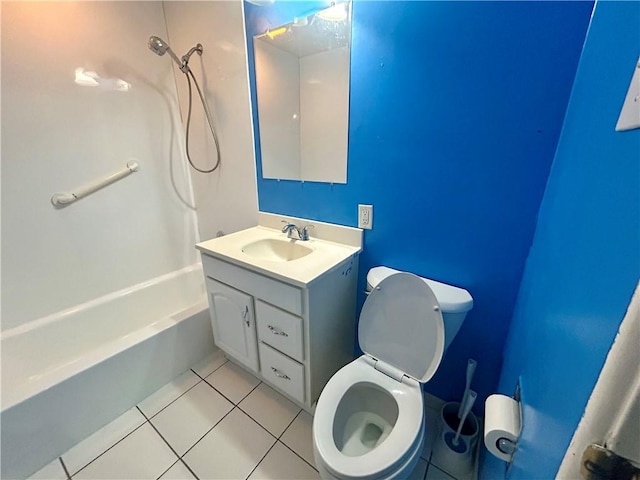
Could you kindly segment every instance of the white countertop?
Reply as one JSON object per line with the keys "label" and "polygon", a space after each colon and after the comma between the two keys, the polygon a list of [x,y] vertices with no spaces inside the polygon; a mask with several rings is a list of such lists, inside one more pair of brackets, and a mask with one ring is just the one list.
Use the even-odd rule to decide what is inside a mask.
{"label": "white countertop", "polygon": [[[308,285],[321,275],[329,271],[350,257],[356,255],[362,250],[360,233],[360,242],[339,243],[331,240],[314,237],[312,233],[343,229],[348,229],[350,234],[358,234],[358,230],[351,227],[344,227],[288,217],[260,213],[261,225],[217,238],[198,243],[195,247],[203,253],[277,279],[304,287]],[[313,223],[315,228],[310,230],[310,239],[306,241],[295,240],[314,251],[310,254],[295,260],[283,262],[267,260],[248,255],[242,251],[243,247],[258,240],[271,238],[283,240],[287,240],[287,234],[283,233],[279,229],[263,226],[267,224],[274,225],[275,220],[285,219],[302,226]]]}

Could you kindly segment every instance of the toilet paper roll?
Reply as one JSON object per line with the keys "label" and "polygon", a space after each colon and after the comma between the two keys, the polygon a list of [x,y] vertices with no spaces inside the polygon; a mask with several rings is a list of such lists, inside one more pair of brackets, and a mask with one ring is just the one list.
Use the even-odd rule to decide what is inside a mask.
{"label": "toilet paper roll", "polygon": [[508,396],[499,394],[493,394],[486,399],[485,406],[485,416],[484,439],[486,448],[494,455],[501,460],[509,462],[513,454],[513,450],[520,434],[521,428],[521,415],[519,402]]}

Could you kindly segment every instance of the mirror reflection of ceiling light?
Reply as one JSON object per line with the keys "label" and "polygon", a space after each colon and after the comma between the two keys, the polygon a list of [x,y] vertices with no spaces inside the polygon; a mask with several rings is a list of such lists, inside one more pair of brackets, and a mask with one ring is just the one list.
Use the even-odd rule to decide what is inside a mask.
{"label": "mirror reflection of ceiling light", "polygon": [[75,68],[75,75],[74,82],[80,86],[93,87],[98,87],[102,90],[108,90],[124,92],[131,90],[131,84],[119,78],[103,78],[94,71],[89,71],[82,67]]}
{"label": "mirror reflection of ceiling light", "polygon": [[339,3],[331,6],[331,7],[317,13],[316,15],[323,20],[339,22],[347,19],[347,7],[346,3]]}
{"label": "mirror reflection of ceiling light", "polygon": [[284,26],[266,32],[266,34],[269,38],[274,39],[274,38],[287,32],[288,28]]}

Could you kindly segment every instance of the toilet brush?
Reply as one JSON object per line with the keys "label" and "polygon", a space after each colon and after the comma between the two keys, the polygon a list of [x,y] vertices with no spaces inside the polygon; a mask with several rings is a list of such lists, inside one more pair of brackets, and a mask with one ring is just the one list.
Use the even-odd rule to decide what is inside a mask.
{"label": "toilet brush", "polygon": [[452,432],[447,432],[444,437],[447,446],[457,453],[464,453],[468,447],[464,441],[460,442],[460,436],[464,423],[474,404],[477,397],[477,393],[470,389],[465,401],[462,406],[462,416],[455,434]]}
{"label": "toilet brush", "polygon": [[469,394],[472,379],[474,375],[477,364],[476,360],[470,358],[468,361],[466,373],[466,384],[464,392],[458,411],[457,415],[459,419],[462,417],[463,406],[465,403]]}

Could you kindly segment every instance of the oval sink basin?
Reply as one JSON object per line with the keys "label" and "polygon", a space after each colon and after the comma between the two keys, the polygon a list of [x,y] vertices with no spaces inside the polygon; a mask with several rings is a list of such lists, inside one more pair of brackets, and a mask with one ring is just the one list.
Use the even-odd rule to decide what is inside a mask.
{"label": "oval sink basin", "polygon": [[302,258],[313,252],[312,249],[293,240],[284,240],[271,238],[256,241],[248,244],[242,248],[242,252],[248,255],[264,260],[280,262],[286,262]]}

